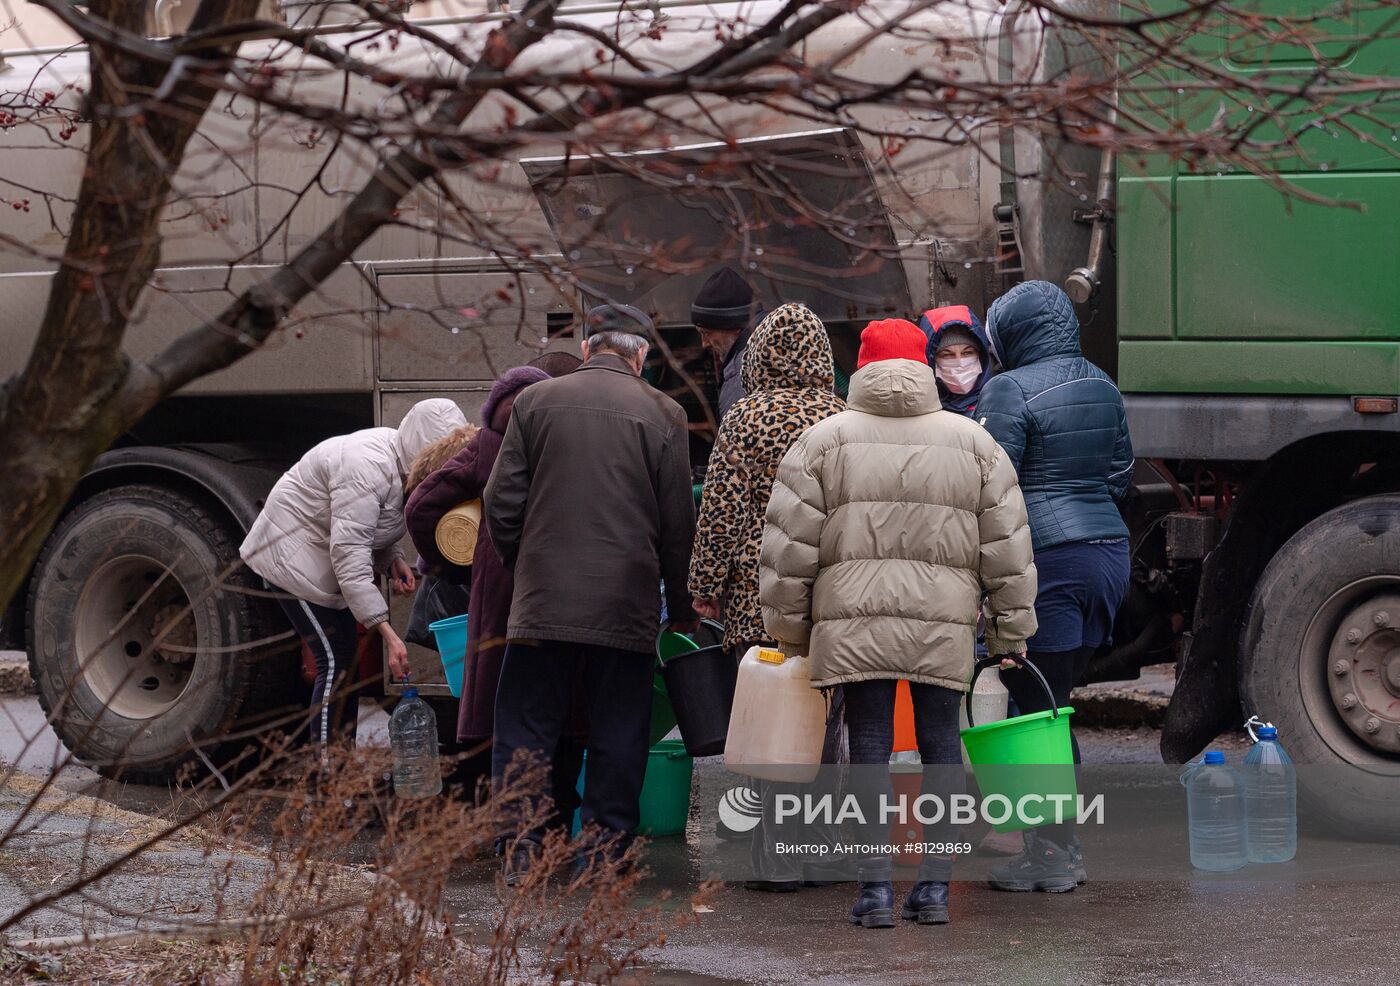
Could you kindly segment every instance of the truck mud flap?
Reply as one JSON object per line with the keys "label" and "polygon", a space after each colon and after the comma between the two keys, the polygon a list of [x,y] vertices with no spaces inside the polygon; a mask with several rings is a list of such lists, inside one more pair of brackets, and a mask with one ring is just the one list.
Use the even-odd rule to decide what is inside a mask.
{"label": "truck mud flap", "polygon": [[1160,749],[1164,762],[1183,763],[1193,757],[1238,719],[1239,699],[1233,647],[1228,655],[1213,654],[1211,645],[1197,646],[1200,641],[1193,633],[1184,634],[1177,678],[1162,730]]}

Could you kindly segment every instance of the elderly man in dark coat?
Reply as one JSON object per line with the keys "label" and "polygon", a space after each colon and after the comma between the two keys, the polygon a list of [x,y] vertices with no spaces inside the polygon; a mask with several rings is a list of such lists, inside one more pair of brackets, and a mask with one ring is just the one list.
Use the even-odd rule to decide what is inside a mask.
{"label": "elderly man in dark coat", "polygon": [[[519,750],[541,760],[550,756],[563,730],[577,672],[581,672],[588,717],[588,751],[582,809],[584,827],[594,826],[600,852],[622,852],[639,821],[639,799],[647,759],[654,651],[663,578],[671,617],[684,625],[696,622],[686,585],[695,518],[690,476],[687,421],[680,406],[640,378],[654,326],[646,314],[625,304],[592,308],[584,323],[584,364],[570,375],[528,387],[517,398],[502,448],[483,499],[485,520],[500,557],[515,579],[506,653],[496,701],[492,780],[503,782]],[[540,833],[523,830],[506,861],[506,882],[517,881],[530,864]]]}

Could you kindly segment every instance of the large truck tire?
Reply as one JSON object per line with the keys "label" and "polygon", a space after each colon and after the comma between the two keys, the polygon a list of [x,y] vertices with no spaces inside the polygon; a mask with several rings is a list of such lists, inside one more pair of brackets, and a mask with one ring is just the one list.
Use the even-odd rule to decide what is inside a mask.
{"label": "large truck tire", "polygon": [[1349,837],[1392,838],[1400,828],[1400,496],[1386,495],[1355,501],[1328,512],[1299,530],[1272,558],[1253,594],[1241,639],[1240,686],[1246,712],[1277,724],[1281,740],[1299,766],[1299,796],[1311,816],[1336,827],[1334,833]]}
{"label": "large truck tire", "polygon": [[28,599],[28,650],[31,671],[44,709],[61,741],[79,760],[104,775],[142,783],[165,783],[179,778],[188,768],[248,761],[259,731],[279,721],[290,728],[292,712],[305,703],[294,641],[273,640],[286,629],[268,600],[241,591],[255,586],[255,579],[239,561],[237,525],[185,493],[150,485],[126,485],[99,493],[72,509],[49,538],[37,564]]}

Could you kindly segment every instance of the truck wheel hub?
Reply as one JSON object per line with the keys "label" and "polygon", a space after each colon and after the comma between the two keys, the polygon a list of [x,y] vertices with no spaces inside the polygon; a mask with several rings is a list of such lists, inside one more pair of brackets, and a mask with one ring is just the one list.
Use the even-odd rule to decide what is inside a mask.
{"label": "truck wheel hub", "polygon": [[197,629],[187,594],[169,571],[155,559],[133,555],[110,559],[92,573],[82,591],[73,616],[76,647],[84,681],[111,713],[130,719],[152,719],[176,703],[188,683],[195,660]]}
{"label": "truck wheel hub", "polygon": [[1329,686],[1333,703],[1341,719],[1353,733],[1370,747],[1389,752],[1400,752],[1400,593],[1383,593],[1359,602],[1344,615],[1333,638],[1329,656]]}
{"label": "truck wheel hub", "polygon": [[149,638],[155,642],[155,654],[166,663],[183,664],[193,660],[197,641],[197,633],[192,613],[182,593],[178,593],[179,598],[171,600],[156,608],[148,629]]}

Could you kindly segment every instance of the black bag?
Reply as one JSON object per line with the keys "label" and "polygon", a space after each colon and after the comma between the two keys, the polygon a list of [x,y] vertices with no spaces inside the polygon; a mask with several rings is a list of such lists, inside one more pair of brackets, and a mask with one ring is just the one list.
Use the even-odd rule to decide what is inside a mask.
{"label": "black bag", "polygon": [[432,575],[424,575],[413,603],[409,621],[404,638],[406,642],[437,650],[436,640],[429,627],[432,623],[466,613],[469,605],[469,591],[467,586],[454,584]]}

